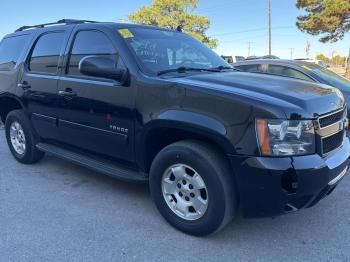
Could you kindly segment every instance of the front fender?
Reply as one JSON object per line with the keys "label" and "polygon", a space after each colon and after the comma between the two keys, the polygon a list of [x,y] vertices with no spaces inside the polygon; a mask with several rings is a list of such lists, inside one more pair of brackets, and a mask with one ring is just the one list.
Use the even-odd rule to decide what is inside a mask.
{"label": "front fender", "polygon": [[176,133],[177,135],[182,133],[185,135],[180,139],[198,139],[213,144],[221,149],[226,154],[237,154],[232,144],[227,137],[228,132],[224,124],[217,120],[211,117],[192,112],[180,110],[168,110],[154,116],[154,118],[147,123],[139,130],[140,132],[136,134],[136,158],[138,163],[142,166],[146,166],[147,158],[151,155],[157,152],[152,151],[157,149],[155,147],[159,146],[161,149],[164,145],[162,139],[166,138],[167,142],[175,142],[176,138],[171,136]]}
{"label": "front fender", "polygon": [[190,126],[199,129],[201,129],[215,133],[216,133],[222,136],[226,136],[227,132],[226,127],[219,121],[211,117],[206,116],[198,113],[186,111],[178,110],[169,110],[159,114],[157,118],[159,120],[164,120],[172,122],[175,124],[181,124],[181,126],[185,125],[186,126]]}

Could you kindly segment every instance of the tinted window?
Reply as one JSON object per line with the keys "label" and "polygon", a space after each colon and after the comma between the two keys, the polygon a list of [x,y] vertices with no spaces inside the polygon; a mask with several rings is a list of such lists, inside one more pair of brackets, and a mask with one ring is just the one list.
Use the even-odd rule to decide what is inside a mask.
{"label": "tinted window", "polygon": [[51,33],[45,34],[39,38],[32,53],[31,60],[30,58],[29,70],[37,72],[54,74],[58,72],[57,71],[60,53],[63,46],[64,40],[64,32],[60,33]]}
{"label": "tinted window", "polygon": [[303,73],[300,73],[302,72],[296,70],[289,67],[282,66],[276,65],[269,65],[268,68],[267,73],[272,74],[289,77],[308,81],[312,81],[312,79],[311,79]]}
{"label": "tinted window", "polygon": [[118,61],[118,56],[116,51],[114,47],[111,42],[104,33],[96,31],[81,31],[76,35],[75,39],[70,56],[68,70],[68,74],[73,75],[81,75],[79,68],[79,63],[81,59],[87,56],[93,55],[97,55],[109,58],[113,60],[117,63]]}
{"label": "tinted window", "polygon": [[237,65],[237,66],[235,65],[234,67],[246,72],[259,72],[259,66],[261,65],[257,64],[251,64],[247,65]]}
{"label": "tinted window", "polygon": [[18,36],[14,37],[6,38],[0,43],[0,70],[10,70],[14,68],[14,67],[17,63],[20,55],[28,40],[28,35],[21,35],[23,36]]}

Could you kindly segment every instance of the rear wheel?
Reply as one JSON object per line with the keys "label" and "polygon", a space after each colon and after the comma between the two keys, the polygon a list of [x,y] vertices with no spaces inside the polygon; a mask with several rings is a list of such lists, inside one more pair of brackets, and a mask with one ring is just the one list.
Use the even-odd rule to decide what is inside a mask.
{"label": "rear wheel", "polygon": [[219,230],[229,223],[233,218],[235,214],[236,205],[235,189],[233,175],[229,166],[222,155],[218,151],[203,143],[195,141],[182,141],[166,147],[158,154],[152,164],[150,174],[150,188],[152,196],[157,207],[160,212],[168,222],[176,228],[188,234],[199,236],[204,236],[215,232]]}
{"label": "rear wheel", "polygon": [[36,149],[36,140],[34,135],[34,131],[32,128],[29,120],[22,110],[16,110],[9,113],[6,119],[5,127],[6,133],[6,137],[8,145],[12,154],[16,159],[18,161],[24,164],[31,164],[39,161],[44,157],[44,153]]}

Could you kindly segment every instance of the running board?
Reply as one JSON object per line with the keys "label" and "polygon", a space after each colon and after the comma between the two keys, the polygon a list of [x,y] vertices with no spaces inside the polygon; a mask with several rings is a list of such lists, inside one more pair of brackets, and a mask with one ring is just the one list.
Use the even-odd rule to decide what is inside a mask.
{"label": "running board", "polygon": [[36,146],[37,149],[44,152],[49,153],[57,157],[71,162],[104,174],[124,181],[133,182],[144,182],[149,181],[145,174],[123,167],[117,165],[108,161],[104,161],[103,159],[98,159],[78,153],[73,152],[68,150],[54,145],[43,143],[38,143]]}

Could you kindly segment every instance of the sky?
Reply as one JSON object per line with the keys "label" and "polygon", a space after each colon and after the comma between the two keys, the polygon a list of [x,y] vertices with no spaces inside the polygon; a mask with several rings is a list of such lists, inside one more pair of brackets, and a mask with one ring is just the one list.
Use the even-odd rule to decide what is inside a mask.
{"label": "sky", "polygon": [[[248,56],[248,42],[251,46],[250,55],[266,55],[268,51],[268,9],[267,0],[199,0],[199,7],[193,12],[197,14],[207,16],[211,21],[211,26],[207,34],[218,39],[219,45],[215,51],[221,55],[237,55]],[[2,1],[0,9],[0,38],[21,26],[55,21],[64,18],[119,22],[127,19],[127,15],[135,11],[142,6],[151,4],[152,0],[101,0],[97,1],[85,0],[62,0],[58,1],[36,0],[13,0],[9,1]],[[320,52],[330,57],[334,51],[341,55],[348,55],[350,44],[350,32],[344,39],[337,42],[324,44],[319,42],[317,37],[300,32],[296,27],[296,17],[303,12],[294,7],[296,0],[272,0],[272,53],[282,58],[306,58],[306,42],[311,41],[311,49],[309,57],[313,58]]]}

